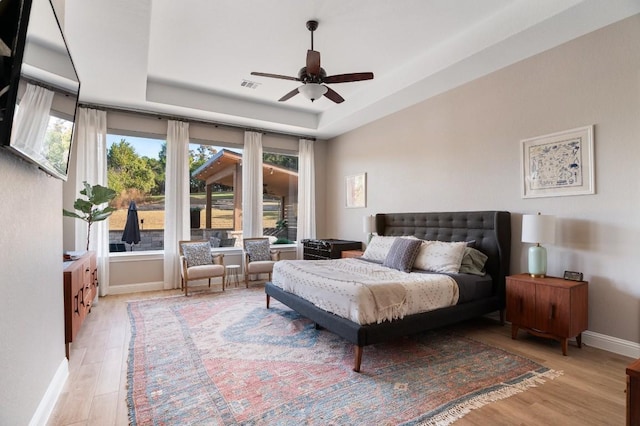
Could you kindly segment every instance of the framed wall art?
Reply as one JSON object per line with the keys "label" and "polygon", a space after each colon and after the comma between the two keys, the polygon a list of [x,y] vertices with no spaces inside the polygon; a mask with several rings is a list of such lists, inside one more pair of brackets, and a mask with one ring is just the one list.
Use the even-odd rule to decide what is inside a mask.
{"label": "framed wall art", "polygon": [[346,186],[345,190],[346,196],[346,208],[357,208],[366,207],[366,172],[354,175],[348,176],[345,179]]}
{"label": "framed wall art", "polygon": [[523,140],[521,142],[522,198],[528,198],[595,194],[594,180],[593,125]]}

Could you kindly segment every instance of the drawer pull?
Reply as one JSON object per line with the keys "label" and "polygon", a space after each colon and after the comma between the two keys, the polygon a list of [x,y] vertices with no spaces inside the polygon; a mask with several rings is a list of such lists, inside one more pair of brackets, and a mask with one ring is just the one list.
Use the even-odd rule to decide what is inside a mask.
{"label": "drawer pull", "polygon": [[554,319],[556,315],[555,316],[555,312],[556,308],[554,304],[551,304],[550,306],[549,315],[549,319]]}
{"label": "drawer pull", "polygon": [[79,314],[78,295],[75,295],[74,297],[75,301],[75,305],[74,312]]}

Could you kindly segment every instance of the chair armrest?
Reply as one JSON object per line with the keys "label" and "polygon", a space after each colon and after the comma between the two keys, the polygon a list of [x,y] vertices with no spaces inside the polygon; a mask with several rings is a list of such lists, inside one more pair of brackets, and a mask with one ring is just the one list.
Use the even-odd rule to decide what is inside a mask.
{"label": "chair armrest", "polygon": [[278,250],[271,250],[270,255],[271,253],[271,259],[274,261],[279,261],[280,259],[280,251]]}
{"label": "chair armrest", "polygon": [[212,255],[212,260],[213,264],[223,265],[224,264],[223,261],[224,255],[223,253],[220,253]]}
{"label": "chair armrest", "polygon": [[186,257],[184,256],[180,256],[180,260],[181,274],[182,277],[187,277],[187,264]]}

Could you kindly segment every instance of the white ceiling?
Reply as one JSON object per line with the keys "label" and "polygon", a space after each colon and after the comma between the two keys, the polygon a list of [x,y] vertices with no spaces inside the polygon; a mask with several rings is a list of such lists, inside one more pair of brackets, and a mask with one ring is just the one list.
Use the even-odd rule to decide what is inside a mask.
{"label": "white ceiling", "polygon": [[[81,100],[87,103],[163,113],[261,129],[325,138],[332,137],[611,23],[640,12],[640,1],[636,0],[390,0],[182,0],[65,0],[65,34],[81,81]],[[322,66],[329,75],[370,71],[375,74],[374,80],[330,85],[347,100],[338,105],[323,97],[313,103],[299,94],[284,103],[276,100],[298,86],[298,82],[251,76],[252,71],[297,76],[298,70],[305,65],[306,52],[310,47],[310,33],[304,24],[312,18],[320,22],[314,37],[314,48],[321,53]],[[243,80],[259,83],[256,90],[241,86]]]}

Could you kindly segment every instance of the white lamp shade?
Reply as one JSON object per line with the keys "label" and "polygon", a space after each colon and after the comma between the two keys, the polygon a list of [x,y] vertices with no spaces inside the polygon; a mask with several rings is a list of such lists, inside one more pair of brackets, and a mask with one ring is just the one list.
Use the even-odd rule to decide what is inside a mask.
{"label": "white lamp shade", "polygon": [[538,215],[523,215],[522,226],[522,242],[539,244],[542,243],[549,243],[551,244],[555,242],[555,216],[536,214]]}
{"label": "white lamp shade", "polygon": [[309,99],[313,101],[319,98],[325,94],[328,90],[326,86],[320,84],[312,83],[307,83],[298,88],[298,91],[304,96]]}
{"label": "white lamp shade", "polygon": [[370,234],[374,232],[374,227],[375,229],[374,222],[374,216],[370,216],[368,215],[363,217],[363,232],[367,234]]}

